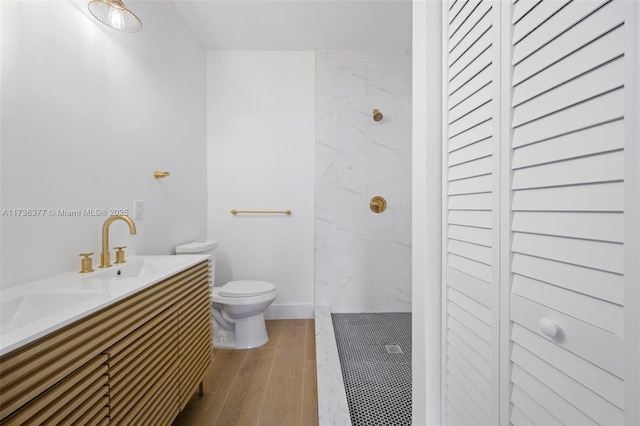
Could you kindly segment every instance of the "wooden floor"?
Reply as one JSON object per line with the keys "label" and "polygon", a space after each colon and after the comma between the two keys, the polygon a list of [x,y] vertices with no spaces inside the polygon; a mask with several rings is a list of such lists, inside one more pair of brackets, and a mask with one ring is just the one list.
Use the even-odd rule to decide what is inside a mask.
{"label": "wooden floor", "polygon": [[276,320],[266,321],[270,341],[265,346],[247,350],[214,350],[214,359],[204,378],[204,396],[194,395],[185,409],[174,422],[172,426],[229,425],[248,426],[252,425],[303,426],[318,426],[315,345],[315,332],[313,320]]}

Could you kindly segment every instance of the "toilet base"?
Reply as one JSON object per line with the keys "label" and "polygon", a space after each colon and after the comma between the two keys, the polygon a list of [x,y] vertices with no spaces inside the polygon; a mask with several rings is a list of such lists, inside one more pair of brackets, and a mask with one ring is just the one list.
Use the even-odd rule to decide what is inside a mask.
{"label": "toilet base", "polygon": [[261,346],[267,343],[269,340],[264,319],[264,315],[261,313],[254,316],[235,320],[235,328],[231,330],[226,329],[219,324],[216,324],[215,318],[213,321],[214,334],[213,347],[217,349],[249,349]]}

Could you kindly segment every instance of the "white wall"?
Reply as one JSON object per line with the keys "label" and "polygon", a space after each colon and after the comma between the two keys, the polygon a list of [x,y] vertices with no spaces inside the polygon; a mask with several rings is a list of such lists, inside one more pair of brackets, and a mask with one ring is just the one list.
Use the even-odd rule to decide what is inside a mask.
{"label": "white wall", "polygon": [[[628,362],[629,368],[627,376],[632,378],[626,380],[627,386],[626,392],[628,396],[625,402],[628,422],[640,424],[640,405],[633,403],[632,398],[640,394],[640,322],[638,318],[640,314],[640,284],[629,290],[627,309],[627,324],[636,324],[628,328],[635,330],[633,334],[629,332],[629,343],[636,349],[627,355],[631,358]],[[628,228],[629,246],[628,254],[629,258],[627,262],[628,268],[625,272],[625,276],[629,277],[630,282],[640,283],[640,265],[637,261],[637,256],[634,262],[633,254],[640,252],[640,225],[636,219],[635,223]],[[630,120],[633,124],[632,134],[636,142],[628,152],[628,158],[625,167],[628,179],[635,182],[640,182],[640,145],[637,142],[640,137],[640,120]],[[636,3],[633,6],[635,13],[630,20],[633,24],[635,35],[627,39],[631,45],[629,51],[633,52],[634,64],[629,68],[633,75],[640,76],[640,4]],[[627,197],[628,209],[631,217],[640,217],[640,183],[635,187],[635,193],[631,191]],[[640,113],[640,82],[637,78],[632,80],[633,91],[631,95],[633,100],[631,108],[632,116],[637,117]]]}
{"label": "white wall", "polygon": [[[236,51],[209,51],[207,64],[208,182],[208,237],[219,241],[216,269],[216,284],[221,285],[231,280],[252,279],[271,281],[278,287],[278,297],[265,314],[271,318],[312,318],[314,302],[313,288],[314,254],[313,250],[314,162],[313,142],[314,126],[314,52]],[[292,215],[230,214],[231,209],[246,210],[292,210]]]}
{"label": "white wall", "polygon": [[[333,312],[391,312],[411,311],[411,53],[399,50],[319,50],[316,56],[316,224],[315,234],[316,254],[316,306],[330,306]],[[387,211],[376,215],[369,208],[369,200],[376,195],[382,195],[388,202]],[[379,109],[385,117],[379,123],[372,119],[372,109]]]}
{"label": "white wall", "polygon": [[441,382],[441,307],[442,303],[441,280],[442,245],[441,225],[442,215],[442,75],[441,71],[442,39],[441,31],[442,7],[440,2],[415,0],[413,4],[413,132],[412,140],[413,152],[413,207],[412,230],[413,239],[412,288],[413,294],[412,335],[413,339],[412,356],[412,421],[414,425],[441,425],[440,401]]}
{"label": "white wall", "polygon": [[[46,209],[45,217],[1,217],[2,288],[42,277],[79,268],[79,252],[95,252],[94,264],[99,263],[101,226],[105,217],[59,217],[48,213],[48,209],[131,208],[134,198],[144,201],[144,218],[136,221],[139,234],[131,237],[124,222],[112,224],[111,245],[129,245],[128,253],[170,254],[176,244],[205,236],[206,219],[205,54],[169,2],[127,2],[143,22],[143,32],[132,34],[120,33],[98,22],[89,15],[86,2],[4,1],[0,3],[2,45],[1,118],[1,209]],[[154,180],[153,170],[169,170],[172,176],[164,180]]]}

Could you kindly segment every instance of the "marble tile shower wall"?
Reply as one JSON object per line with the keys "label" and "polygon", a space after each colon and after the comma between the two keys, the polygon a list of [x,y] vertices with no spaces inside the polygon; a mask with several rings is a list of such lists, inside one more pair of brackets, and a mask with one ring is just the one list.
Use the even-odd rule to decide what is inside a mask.
{"label": "marble tile shower wall", "polygon": [[[316,164],[315,225],[315,305],[330,306],[333,312],[409,312],[411,308],[411,56],[409,51],[381,50],[325,50],[316,52]],[[388,202],[387,210],[378,215],[369,210],[369,200],[376,195],[382,195]],[[384,115],[383,121],[375,122],[372,117],[372,109],[379,109]]]}

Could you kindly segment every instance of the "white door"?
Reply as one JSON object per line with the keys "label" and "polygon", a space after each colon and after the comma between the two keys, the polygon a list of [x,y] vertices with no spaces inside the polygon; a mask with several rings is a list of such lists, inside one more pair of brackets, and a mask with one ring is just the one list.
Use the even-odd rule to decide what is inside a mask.
{"label": "white door", "polygon": [[443,418],[446,424],[636,424],[640,423],[638,279],[638,151],[636,138],[637,96],[637,3],[621,1],[516,0],[512,2],[452,0],[444,14],[445,120],[444,190],[445,239],[443,342]]}
{"label": "white door", "polygon": [[496,424],[498,419],[499,315],[499,214],[499,63],[499,4],[491,2],[462,1],[458,0],[444,8],[444,54],[443,91],[445,95],[443,132],[444,136],[444,198],[443,315],[443,338],[442,407],[443,417],[451,424]]}
{"label": "white door", "polygon": [[631,138],[624,133],[630,107],[626,103],[629,59],[626,44],[629,28],[625,21],[628,5],[621,1],[535,1],[521,0],[512,6],[511,43],[511,194],[510,313],[511,347],[511,423],[516,424],[625,424],[625,360],[625,287],[639,286],[625,277],[625,228],[633,218],[625,211],[625,190],[634,183],[625,181],[625,142]]}

